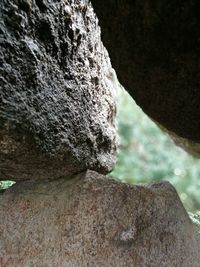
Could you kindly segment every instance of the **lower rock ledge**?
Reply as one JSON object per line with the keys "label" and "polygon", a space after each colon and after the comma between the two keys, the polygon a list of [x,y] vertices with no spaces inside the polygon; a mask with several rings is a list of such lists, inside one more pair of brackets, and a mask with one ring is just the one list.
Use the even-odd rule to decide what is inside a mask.
{"label": "lower rock ledge", "polygon": [[200,237],[188,216],[174,188],[168,183],[161,183],[144,186],[132,186],[116,182],[92,171],[78,175],[74,179],[68,180],[62,179],[48,182],[42,181],[26,181],[18,183],[0,195],[0,267],[30,266],[39,267],[51,266],[66,267],[98,267],[102,266],[125,267],[200,267]]}

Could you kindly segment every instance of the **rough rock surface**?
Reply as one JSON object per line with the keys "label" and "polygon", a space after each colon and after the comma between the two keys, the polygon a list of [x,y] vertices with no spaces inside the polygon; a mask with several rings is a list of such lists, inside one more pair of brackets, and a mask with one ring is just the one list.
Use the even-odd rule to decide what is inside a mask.
{"label": "rough rock surface", "polygon": [[79,175],[70,180],[61,179],[47,183],[43,181],[26,181],[20,182],[0,195],[0,266],[12,267],[17,266],[28,267],[32,266],[37,267],[51,266],[68,267],[152,267],[200,267],[199,257],[200,253],[200,239],[195,227],[191,222],[175,190],[170,184],[165,182],[146,186],[132,186],[116,182],[94,172],[87,172]]}
{"label": "rough rock surface", "polygon": [[120,81],[138,103],[149,116],[169,130],[173,132],[177,135],[195,142],[200,142],[200,49],[200,30],[200,18],[199,14],[200,10],[200,2],[196,0],[185,1],[175,0],[108,0],[104,1],[100,0],[92,0],[95,11],[99,18],[102,31],[102,38],[111,58],[111,61],[116,71]]}
{"label": "rough rock surface", "polygon": [[115,74],[111,66],[107,52],[102,44],[100,37],[100,31],[97,20],[90,3],[84,0],[55,0],[0,0],[0,7],[0,179],[27,179],[58,178],[85,170],[89,168],[105,173],[111,170],[115,160],[116,142],[114,122],[115,112],[115,92],[117,84]]}

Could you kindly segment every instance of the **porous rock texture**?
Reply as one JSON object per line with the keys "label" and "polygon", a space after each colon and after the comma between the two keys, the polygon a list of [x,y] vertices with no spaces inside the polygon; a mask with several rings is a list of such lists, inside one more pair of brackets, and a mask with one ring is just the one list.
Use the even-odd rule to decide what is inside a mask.
{"label": "porous rock texture", "polygon": [[103,173],[109,172],[115,162],[116,141],[114,121],[115,113],[115,92],[118,85],[114,70],[112,69],[108,55],[100,39],[100,29],[95,15],[89,1],[81,0],[0,0],[0,7],[0,179],[10,179],[15,180],[57,178],[71,175],[87,169],[94,169]]}
{"label": "porous rock texture", "polygon": [[12,267],[17,266],[28,267],[32,266],[37,267],[53,266],[66,267],[150,267],[200,267],[199,257],[200,253],[200,237],[182,205],[176,191],[170,184],[165,182],[144,186],[132,186],[113,181],[102,175],[90,171],[78,175],[71,180],[61,179],[47,183],[43,181],[24,181],[20,182],[0,195],[0,266]]}
{"label": "porous rock texture", "polygon": [[185,143],[189,142],[200,143],[200,49],[200,18],[199,14],[200,10],[200,2],[196,0],[185,1],[175,0],[108,0],[104,1],[100,0],[92,0],[93,5],[99,19],[102,31],[102,39],[110,55],[112,64],[117,73],[119,80],[142,108],[151,118],[159,123],[168,130],[185,139]]}

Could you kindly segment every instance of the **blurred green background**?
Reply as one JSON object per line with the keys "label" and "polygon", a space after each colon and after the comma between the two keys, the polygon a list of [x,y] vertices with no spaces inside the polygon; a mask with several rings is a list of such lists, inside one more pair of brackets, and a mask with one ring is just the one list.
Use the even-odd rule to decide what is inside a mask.
{"label": "blurred green background", "polygon": [[136,104],[130,96],[122,88],[119,93],[119,98],[117,118],[117,125],[120,141],[119,139],[120,144],[118,152],[118,159],[117,164],[114,170],[110,175],[118,178],[122,181],[133,184],[138,183],[149,183],[149,182],[166,180],[173,184],[179,194],[179,195],[187,210],[197,214],[200,207],[200,160],[193,157],[180,148],[176,146],[166,133],[163,133],[143,112]]}

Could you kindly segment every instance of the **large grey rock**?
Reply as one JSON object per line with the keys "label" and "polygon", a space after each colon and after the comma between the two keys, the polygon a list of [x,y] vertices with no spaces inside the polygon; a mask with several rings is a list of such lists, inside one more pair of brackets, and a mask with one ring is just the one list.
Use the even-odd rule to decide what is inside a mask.
{"label": "large grey rock", "polygon": [[114,120],[115,114],[115,92],[117,85],[115,74],[111,66],[107,52],[102,44],[97,20],[90,3],[83,0],[56,1],[50,0],[0,0],[0,7],[0,179],[27,179],[58,178],[85,170],[89,168],[105,173],[111,170],[115,161],[116,143]]}
{"label": "large grey rock", "polygon": [[99,18],[102,31],[102,38],[111,58],[114,69],[115,68],[120,81],[146,113],[169,131],[180,137],[185,139],[184,143],[200,143],[200,51],[199,47],[200,37],[200,18],[199,14],[200,10],[200,5],[198,0],[183,1],[177,0],[108,0],[104,1],[100,0],[92,0],[96,12]]}
{"label": "large grey rock", "polygon": [[168,183],[164,182],[147,186],[132,186],[116,182],[94,172],[87,172],[79,175],[70,180],[61,179],[47,183],[43,181],[28,181],[20,182],[0,195],[0,266],[12,267],[16,266],[31,267],[57,266],[62,267],[160,267],[200,267],[199,257],[200,253],[200,237],[188,216],[174,188]]}

